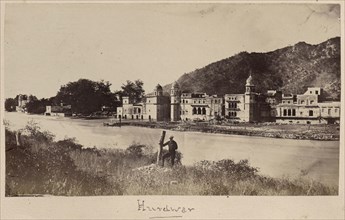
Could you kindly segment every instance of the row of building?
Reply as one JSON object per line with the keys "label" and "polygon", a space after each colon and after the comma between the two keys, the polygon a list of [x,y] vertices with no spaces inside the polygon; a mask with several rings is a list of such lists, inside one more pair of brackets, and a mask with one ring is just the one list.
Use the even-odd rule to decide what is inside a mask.
{"label": "row of building", "polygon": [[123,119],[163,121],[207,121],[219,118],[225,118],[231,121],[238,122],[267,122],[290,123],[316,124],[323,123],[339,123],[340,117],[340,102],[327,102],[322,99],[322,89],[314,87],[308,89],[305,93],[300,95],[288,94],[282,94],[282,92],[274,90],[268,90],[266,94],[256,93],[251,74],[246,81],[244,94],[225,94],[224,96],[210,95],[203,93],[181,93],[179,86],[175,81],[171,88],[170,93],[166,93],[160,85],[157,85],[153,92],[146,95],[142,102],[136,102],[129,97],[122,97],[122,107],[118,107],[116,117]]}

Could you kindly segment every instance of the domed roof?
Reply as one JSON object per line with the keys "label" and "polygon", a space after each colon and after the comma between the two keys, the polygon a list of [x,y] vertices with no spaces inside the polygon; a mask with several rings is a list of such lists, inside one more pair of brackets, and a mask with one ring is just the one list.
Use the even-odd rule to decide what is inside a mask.
{"label": "domed roof", "polygon": [[252,78],[251,73],[246,81],[246,86],[253,86]]}
{"label": "domed roof", "polygon": [[155,88],[156,91],[161,90],[163,90],[162,86],[159,84],[157,84],[157,86]]}
{"label": "domed roof", "polygon": [[177,82],[176,81],[173,83],[171,88],[179,88],[179,86]]}

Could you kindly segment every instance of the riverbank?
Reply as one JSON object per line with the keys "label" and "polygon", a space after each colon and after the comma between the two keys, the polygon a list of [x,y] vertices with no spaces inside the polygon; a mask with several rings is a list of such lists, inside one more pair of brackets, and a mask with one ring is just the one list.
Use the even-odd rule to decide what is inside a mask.
{"label": "riverbank", "polygon": [[[289,124],[267,123],[260,123],[256,124],[248,123],[242,123],[236,124],[224,122],[220,124],[205,122],[153,122],[138,120],[121,120],[121,126],[130,126],[151,128],[158,129],[162,129],[181,132],[197,132],[233,135],[249,136],[282,139],[309,140],[326,141],[339,141],[340,137],[340,125],[334,124],[311,125],[303,124]],[[8,118],[12,121],[19,121],[16,123],[20,124],[19,119],[31,118],[38,121],[45,120],[56,120],[77,122],[81,122],[89,124],[93,126],[112,126],[119,127],[119,120],[112,118],[90,118],[88,119],[76,117],[55,117],[39,115],[32,115],[17,113],[11,113],[5,112],[5,119]]]}
{"label": "riverbank", "polygon": [[264,123],[254,124],[246,123],[238,124],[224,123],[220,125],[213,124],[205,122],[190,123],[176,122],[159,122],[137,121],[126,120],[121,122],[104,122],[104,126],[133,126],[153,128],[163,129],[177,131],[194,131],[208,133],[214,133],[234,135],[255,136],[273,138],[290,139],[309,140],[332,141],[339,141],[340,135],[340,125],[309,125],[287,124]]}
{"label": "riverbank", "polygon": [[178,154],[177,166],[172,169],[168,167],[162,167],[154,165],[157,156],[152,147],[139,144],[133,144],[126,149],[108,149],[86,148],[70,139],[55,141],[53,135],[48,132],[43,132],[37,127],[28,126],[20,139],[20,147],[17,144],[14,132],[6,130],[6,196],[35,196],[46,195],[79,196],[114,195],[272,195],[337,195],[338,189],[315,181],[304,176],[293,178],[274,178],[262,175],[259,168],[250,166],[250,161],[246,160],[235,161],[228,159],[217,161],[202,160],[190,166],[183,165],[183,155]]}

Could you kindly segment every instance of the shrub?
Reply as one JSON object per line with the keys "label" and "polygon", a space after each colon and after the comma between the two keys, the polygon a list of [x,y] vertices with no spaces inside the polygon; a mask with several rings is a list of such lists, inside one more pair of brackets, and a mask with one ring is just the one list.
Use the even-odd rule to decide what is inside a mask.
{"label": "shrub", "polygon": [[130,156],[140,158],[143,156],[143,149],[141,149],[147,146],[143,145],[137,144],[133,144],[131,145],[127,148],[125,152]]}

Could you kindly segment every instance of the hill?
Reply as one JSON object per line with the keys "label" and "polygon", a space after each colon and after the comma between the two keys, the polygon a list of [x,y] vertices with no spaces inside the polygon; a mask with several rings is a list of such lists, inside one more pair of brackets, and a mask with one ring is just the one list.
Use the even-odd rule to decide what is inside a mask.
{"label": "hill", "polygon": [[[307,87],[313,86],[322,87],[327,98],[333,100],[340,100],[340,90],[341,86],[340,77],[340,37],[335,37],[316,45],[311,45],[303,42],[267,53],[254,53],[242,52],[231,57],[215,62],[204,67],[183,75],[177,80],[183,92],[206,92],[209,94],[217,94],[221,95],[229,93],[243,93],[245,81],[251,71],[253,80],[256,85],[256,90],[263,93],[270,89],[279,89],[286,93],[290,93],[299,94],[304,93]],[[170,89],[171,83],[163,88],[166,92]]]}

